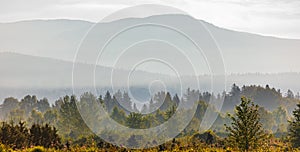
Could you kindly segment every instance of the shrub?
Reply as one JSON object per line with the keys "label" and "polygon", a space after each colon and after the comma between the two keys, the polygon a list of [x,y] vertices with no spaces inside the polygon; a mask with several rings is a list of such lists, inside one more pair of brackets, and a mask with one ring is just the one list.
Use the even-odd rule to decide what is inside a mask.
{"label": "shrub", "polygon": [[45,152],[46,151],[44,147],[38,146],[32,148],[28,151],[33,152]]}

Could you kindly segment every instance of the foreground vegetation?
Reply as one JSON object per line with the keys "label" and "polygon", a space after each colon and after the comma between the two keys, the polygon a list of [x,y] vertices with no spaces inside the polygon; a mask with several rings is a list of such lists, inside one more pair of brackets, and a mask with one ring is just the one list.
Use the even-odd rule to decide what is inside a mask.
{"label": "foreground vegetation", "polygon": [[[274,88],[255,86],[245,86],[240,89],[237,85],[233,85],[231,92],[215,96],[207,92],[201,93],[195,90],[188,90],[184,97],[180,99],[177,95],[172,96],[168,93],[160,92],[153,97],[148,106],[144,105],[141,111],[149,114],[141,114],[134,104],[130,100],[128,94],[119,91],[112,96],[108,91],[104,97],[97,98],[90,93],[84,93],[78,101],[75,96],[66,96],[58,100],[51,107],[46,98],[39,100],[34,96],[27,96],[20,101],[11,97],[6,99],[2,105],[0,113],[3,117],[3,121],[0,125],[0,151],[114,151],[227,151],[299,151],[300,143],[300,105],[298,96],[293,94],[290,90],[284,95]],[[95,108],[98,104],[104,107],[109,114],[109,116],[121,125],[139,129],[154,127],[163,123],[173,116],[178,107],[179,103],[182,102],[186,105],[179,111],[182,116],[190,113],[191,109],[187,109],[189,101],[196,101],[196,111],[190,123],[182,130],[180,134],[166,143],[158,146],[154,146],[157,141],[150,141],[147,143],[140,143],[142,139],[148,142],[148,137],[141,134],[128,135],[120,130],[111,131],[109,132],[105,130],[99,134],[103,136],[109,136],[110,142],[106,142],[92,132],[82,118],[82,114],[91,121],[100,120],[104,117],[96,114],[97,109]],[[213,125],[210,130],[200,133],[198,131],[201,120],[206,110],[209,110],[218,114],[218,118]],[[208,101],[214,100],[219,101],[223,99],[225,103],[230,103],[236,107],[230,111],[223,109],[223,113],[215,111]],[[143,145],[143,150],[125,148],[125,146],[118,147],[112,144],[110,144],[115,142],[122,143],[128,143],[128,145]],[[275,100],[270,107],[260,107],[266,103],[258,101],[251,102],[262,98],[271,103],[270,99]],[[86,113],[80,113],[78,108],[87,108]],[[179,120],[175,121],[172,125],[177,126],[182,125]],[[174,127],[172,127],[167,131],[174,131]],[[243,97],[249,95],[251,99]],[[288,110],[293,107],[292,111]],[[154,109],[158,110],[151,112]]]}

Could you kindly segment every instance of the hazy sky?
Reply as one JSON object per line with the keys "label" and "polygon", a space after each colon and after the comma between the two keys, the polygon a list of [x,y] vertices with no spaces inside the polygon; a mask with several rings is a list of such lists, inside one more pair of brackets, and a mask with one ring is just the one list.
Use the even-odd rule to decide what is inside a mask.
{"label": "hazy sky", "polygon": [[196,18],[201,19],[214,24],[220,27],[242,31],[280,37],[293,38],[300,39],[300,0],[168,0],[121,0],[48,0],[0,0],[0,22],[10,22],[22,20],[43,19],[53,19],[62,18],[86,20],[96,22],[113,12],[126,7],[142,4],[160,4],[175,7],[184,11]]}

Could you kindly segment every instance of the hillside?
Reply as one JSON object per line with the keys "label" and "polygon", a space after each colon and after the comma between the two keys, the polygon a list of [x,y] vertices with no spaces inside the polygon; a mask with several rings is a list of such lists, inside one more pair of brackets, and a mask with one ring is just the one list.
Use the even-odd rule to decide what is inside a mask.
{"label": "hillside", "polygon": [[[299,56],[300,40],[286,39],[257,35],[248,33],[238,32],[217,27],[204,21],[195,19],[184,15],[159,15],[143,18],[131,18],[119,20],[107,23],[100,23],[97,25],[99,29],[106,31],[117,29],[133,23],[160,22],[173,24],[174,26],[183,27],[192,34],[191,37],[197,37],[197,41],[205,41],[208,36],[206,30],[209,30],[222,52],[227,73],[264,72],[269,72],[273,73],[282,72],[299,71],[300,64],[297,58]],[[76,51],[82,38],[89,29],[94,23],[84,21],[60,20],[35,20],[31,21],[27,21],[11,23],[0,23],[0,51],[8,51],[31,55],[35,55],[72,61]],[[94,37],[99,42],[106,40],[102,37]],[[85,60],[81,62],[94,63],[94,61]],[[157,44],[157,48],[163,48],[163,45]],[[155,34],[150,29],[148,34]],[[170,40],[174,39],[174,36],[170,35]],[[112,55],[114,51],[109,50]],[[168,53],[167,50],[161,54]],[[188,46],[184,51],[188,51]],[[116,46],[115,49],[121,49]],[[199,61],[199,64],[204,63]]]}

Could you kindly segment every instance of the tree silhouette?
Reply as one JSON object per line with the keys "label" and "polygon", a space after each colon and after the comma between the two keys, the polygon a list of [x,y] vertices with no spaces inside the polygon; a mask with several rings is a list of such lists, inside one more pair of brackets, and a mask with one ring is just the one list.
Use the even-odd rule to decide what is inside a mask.
{"label": "tree silhouette", "polygon": [[258,110],[260,106],[256,105],[248,99],[242,96],[240,105],[236,106],[235,110],[235,115],[233,116],[229,114],[229,118],[230,117],[232,121],[231,126],[226,126],[226,130],[230,132],[229,133],[227,140],[229,146],[237,148],[241,151],[245,151],[254,150],[261,146],[267,137],[264,130],[263,131],[262,125],[260,122],[260,118]]}
{"label": "tree silhouette", "polygon": [[111,118],[118,122],[118,123],[123,124],[124,124],[126,119],[126,115],[124,111],[122,110],[118,110],[120,109],[115,106],[112,111],[111,116]]}
{"label": "tree silhouette", "polygon": [[141,113],[137,113],[133,112],[129,114],[126,121],[126,125],[131,128],[142,128],[143,126],[143,115]]}
{"label": "tree silhouette", "polygon": [[47,124],[43,125],[37,124],[33,124],[29,129],[26,127],[25,122],[20,121],[16,126],[12,123],[3,122],[0,129],[0,143],[2,143],[14,149],[18,149],[25,148],[31,146],[42,146],[47,148],[52,147],[59,147],[61,143],[61,140],[57,133],[57,131],[55,127],[51,127],[51,126]]}
{"label": "tree silhouette", "polygon": [[294,147],[300,147],[300,103],[296,105],[298,106],[297,107],[293,112],[294,119],[291,121],[290,122],[290,126],[289,133],[293,148]]}
{"label": "tree silhouette", "polygon": [[84,122],[79,112],[77,107],[76,102],[78,102],[75,96],[71,96],[71,99],[69,96],[65,96],[63,100],[63,102],[59,110],[59,120],[58,125],[60,129],[60,132],[71,135],[71,138],[76,138],[80,135],[86,135],[90,133],[89,130],[89,129]]}

